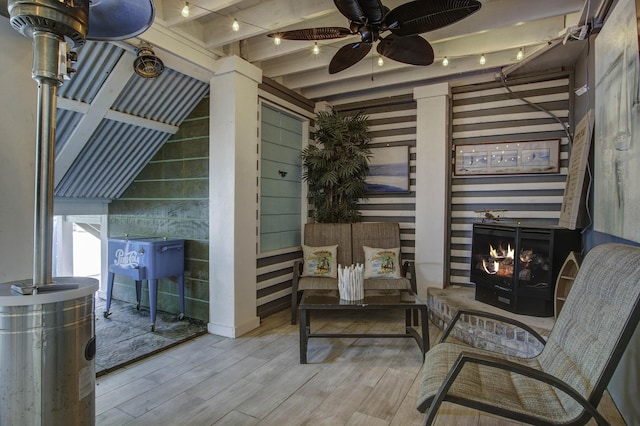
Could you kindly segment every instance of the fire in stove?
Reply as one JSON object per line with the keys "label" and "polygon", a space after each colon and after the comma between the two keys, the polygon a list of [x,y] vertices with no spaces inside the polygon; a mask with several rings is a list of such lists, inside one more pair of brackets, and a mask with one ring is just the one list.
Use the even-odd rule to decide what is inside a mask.
{"label": "fire in stove", "polygon": [[510,242],[505,250],[503,247],[501,242],[496,250],[490,243],[489,246],[489,258],[482,258],[482,269],[488,274],[502,276],[512,276],[513,272],[513,266],[515,250],[511,248]]}

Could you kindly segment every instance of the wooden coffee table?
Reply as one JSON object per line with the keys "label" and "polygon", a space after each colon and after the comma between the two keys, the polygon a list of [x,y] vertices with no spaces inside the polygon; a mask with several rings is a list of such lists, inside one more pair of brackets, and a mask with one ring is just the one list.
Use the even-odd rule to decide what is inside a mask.
{"label": "wooden coffee table", "polygon": [[[340,299],[338,290],[304,290],[299,307],[300,341],[300,364],[307,364],[307,347],[309,338],[351,337],[362,338],[413,338],[421,349],[423,356],[429,348],[429,334],[427,305],[423,302],[412,292],[408,290],[364,290],[364,299],[357,301],[346,301]],[[311,311],[326,310],[345,310],[350,311],[373,310],[388,310],[392,309],[405,310],[405,334],[359,334],[351,333],[343,334],[311,333]],[[413,327],[411,312],[420,311],[419,321],[421,329],[421,334]]]}

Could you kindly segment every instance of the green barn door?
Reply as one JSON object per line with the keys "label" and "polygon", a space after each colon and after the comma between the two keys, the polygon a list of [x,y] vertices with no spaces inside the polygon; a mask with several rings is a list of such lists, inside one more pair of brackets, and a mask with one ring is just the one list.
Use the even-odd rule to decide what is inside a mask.
{"label": "green barn door", "polygon": [[301,205],[302,183],[301,174],[302,166],[301,162],[302,134],[303,124],[302,120],[268,105],[263,104],[261,110],[261,172],[260,187],[261,195],[260,218],[260,253],[301,245]]}

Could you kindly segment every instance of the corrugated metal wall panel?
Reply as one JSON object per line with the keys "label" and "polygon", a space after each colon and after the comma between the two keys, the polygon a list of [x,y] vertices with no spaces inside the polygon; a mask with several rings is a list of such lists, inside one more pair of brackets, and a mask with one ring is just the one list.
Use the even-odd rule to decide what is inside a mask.
{"label": "corrugated metal wall panel", "polygon": [[73,111],[61,109],[58,109],[56,114],[55,147],[55,153],[58,154],[65,144],[73,132],[84,115],[84,114]]}
{"label": "corrugated metal wall panel", "polygon": [[469,267],[471,255],[472,224],[483,219],[476,210],[507,210],[500,213],[506,221],[552,225],[557,224],[561,208],[569,157],[568,139],[564,130],[569,121],[571,77],[567,76],[531,82],[510,86],[512,91],[558,116],[562,124],[548,115],[511,96],[505,88],[498,84],[453,88],[452,93],[452,141],[454,146],[458,144],[476,144],[492,142],[561,139],[560,174],[477,176],[452,176],[450,232],[450,283],[469,285]]}
{"label": "corrugated metal wall panel", "polygon": [[[132,67],[131,76],[113,104],[108,106],[110,111],[115,111],[129,115],[119,119],[133,123],[140,122],[139,126],[103,118],[80,153],[55,190],[55,195],[59,197],[104,198],[113,199],[119,197],[137,174],[175,130],[182,122],[194,108],[209,92],[208,84],[167,68],[157,79],[144,79],[133,73]],[[106,81],[126,50],[114,44],[87,42],[79,51],[79,59],[76,65],[78,72],[67,82],[59,88],[58,97],[79,102],[79,108],[93,114],[90,121],[95,125],[95,119],[105,116],[105,105],[92,106],[94,99],[98,105],[97,95],[104,87]],[[56,130],[56,154],[62,149],[86,116],[82,113],[59,107],[57,111]],[[71,109],[77,109],[71,102]]]}
{"label": "corrugated metal wall panel", "polygon": [[116,199],[133,180],[164,142],[169,138],[170,134],[110,120],[103,121],[75,161],[70,169],[56,188],[54,195],[64,197],[99,198]]}
{"label": "corrugated metal wall panel", "polygon": [[65,98],[87,103],[91,103],[99,90],[100,90],[116,64],[124,52],[123,49],[110,43],[88,41],[78,50],[78,60],[74,67],[78,70],[74,75],[73,73],[71,82],[65,82],[58,90],[58,95]]}
{"label": "corrugated metal wall panel", "polygon": [[154,79],[144,79],[134,75],[129,81],[111,108],[121,112],[172,125],[178,125],[190,113],[194,106],[193,99],[201,100],[208,91],[208,85],[204,83],[167,68],[161,75]]}

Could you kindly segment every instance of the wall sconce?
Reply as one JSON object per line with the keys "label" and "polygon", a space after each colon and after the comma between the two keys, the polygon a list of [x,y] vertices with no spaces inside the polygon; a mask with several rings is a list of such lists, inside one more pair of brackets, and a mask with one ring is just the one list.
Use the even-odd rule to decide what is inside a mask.
{"label": "wall sconce", "polygon": [[137,49],[137,56],[134,61],[133,65],[135,73],[144,78],[156,78],[164,71],[164,65],[161,59],[156,56],[150,44],[144,43]]}

